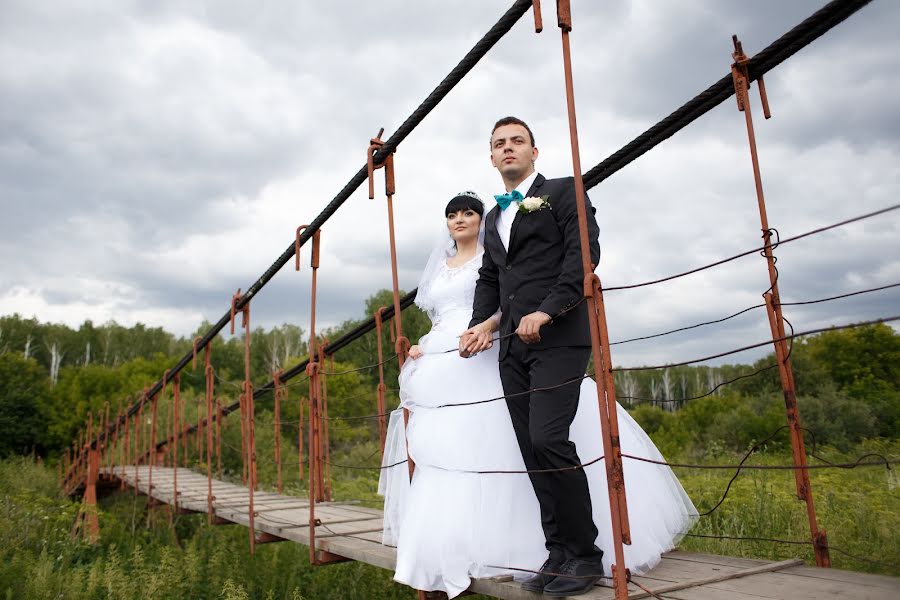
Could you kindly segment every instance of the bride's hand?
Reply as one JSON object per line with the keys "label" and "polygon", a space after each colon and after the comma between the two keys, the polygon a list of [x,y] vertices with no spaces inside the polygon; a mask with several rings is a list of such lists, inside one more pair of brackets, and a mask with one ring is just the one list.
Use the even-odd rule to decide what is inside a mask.
{"label": "bride's hand", "polygon": [[492,333],[493,331],[493,324],[489,318],[488,320],[465,331],[460,337],[459,352],[462,357],[467,358],[492,347],[493,339]]}
{"label": "bride's hand", "polygon": [[414,345],[409,348],[408,354],[411,359],[415,360],[424,355],[419,345]]}

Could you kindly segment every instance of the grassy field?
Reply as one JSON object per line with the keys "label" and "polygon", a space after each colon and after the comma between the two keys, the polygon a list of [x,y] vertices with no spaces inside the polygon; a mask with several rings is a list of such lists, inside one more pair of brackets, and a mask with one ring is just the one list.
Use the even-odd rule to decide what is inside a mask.
{"label": "grassy field", "polygon": [[[306,548],[292,543],[261,545],[254,557],[249,556],[246,529],[235,527],[207,527],[203,516],[177,516],[170,525],[164,509],[155,509],[160,517],[152,528],[147,529],[145,500],[130,493],[114,495],[101,501],[101,542],[93,547],[70,535],[78,505],[60,496],[54,471],[37,462],[23,458],[0,461],[0,540],[0,597],[25,600],[66,599],[198,598],[327,599],[415,598],[410,589],[393,583],[389,572],[353,562],[311,569]],[[820,523],[828,532],[834,567],[896,575],[900,559],[900,497],[896,472],[879,466],[850,470],[812,470],[812,482]],[[701,518],[692,534],[806,540],[809,532],[804,504],[797,500],[791,471],[745,471],[733,485],[724,503],[710,516]],[[797,556],[813,563],[809,545],[731,541],[686,537],[681,546],[687,550],[778,560]],[[678,474],[700,512],[717,504],[734,471],[683,469]],[[336,498],[378,502],[376,472],[334,470]],[[895,459],[900,453],[900,442],[868,442],[844,454],[824,449],[820,453],[830,461],[843,462],[872,451]],[[369,442],[333,459],[342,464],[372,464],[378,450]],[[789,464],[789,455],[763,452],[752,457],[748,464]],[[736,463],[741,457],[712,451],[702,461],[709,463]],[[271,482],[275,468],[261,471],[264,482]],[[297,482],[287,488],[303,493]]]}

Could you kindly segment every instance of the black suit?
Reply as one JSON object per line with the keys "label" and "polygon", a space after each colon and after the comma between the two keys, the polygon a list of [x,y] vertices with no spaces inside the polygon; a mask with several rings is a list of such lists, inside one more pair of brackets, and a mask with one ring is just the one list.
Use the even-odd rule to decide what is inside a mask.
{"label": "black suit", "polygon": [[[550,208],[516,215],[511,228],[508,252],[497,233],[498,206],[485,216],[485,252],[476,288],[471,326],[483,322],[501,308],[500,335],[504,336],[515,331],[521,318],[535,311],[541,311],[551,316],[552,322],[540,328],[540,342],[526,345],[515,335],[500,341],[500,372],[513,424],[526,466],[529,470],[566,468],[581,462],[568,436],[579,398],[579,382],[548,391],[519,394],[530,389],[551,386],[583,376],[590,353],[590,337],[587,303],[583,301],[583,273],[573,177],[549,180],[538,174],[525,197],[549,195]],[[541,507],[542,523],[550,556],[561,562],[572,557],[598,561],[603,554],[593,544],[598,532],[591,517],[591,503],[584,470],[576,470],[530,475]],[[586,198],[591,260],[596,265],[599,259],[598,229],[590,202]]]}

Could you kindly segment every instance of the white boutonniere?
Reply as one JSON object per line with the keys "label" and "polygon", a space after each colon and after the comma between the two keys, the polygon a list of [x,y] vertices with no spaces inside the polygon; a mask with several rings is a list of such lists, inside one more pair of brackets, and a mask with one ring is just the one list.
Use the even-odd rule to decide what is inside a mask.
{"label": "white boutonniere", "polygon": [[537,197],[528,197],[523,199],[520,203],[518,209],[521,212],[526,214],[545,209],[552,209],[549,200],[551,196],[548,195]]}

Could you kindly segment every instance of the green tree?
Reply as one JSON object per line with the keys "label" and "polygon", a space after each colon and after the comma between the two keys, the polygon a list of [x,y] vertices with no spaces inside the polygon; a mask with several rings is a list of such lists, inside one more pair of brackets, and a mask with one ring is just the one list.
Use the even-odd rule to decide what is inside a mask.
{"label": "green tree", "polygon": [[15,453],[26,453],[38,447],[42,425],[37,406],[49,393],[46,372],[33,358],[26,359],[21,352],[8,352],[0,356],[0,457]]}

